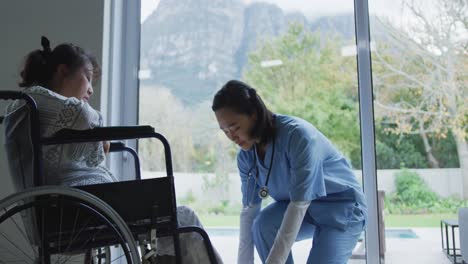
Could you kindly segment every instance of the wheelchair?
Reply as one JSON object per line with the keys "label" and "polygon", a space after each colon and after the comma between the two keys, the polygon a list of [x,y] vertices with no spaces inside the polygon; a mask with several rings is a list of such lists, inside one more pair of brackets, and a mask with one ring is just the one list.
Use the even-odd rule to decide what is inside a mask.
{"label": "wheelchair", "polygon": [[[103,127],[86,130],[78,130],[62,129],[50,138],[40,138],[40,127],[37,106],[33,98],[25,93],[16,91],[0,91],[0,100],[23,100],[27,103],[21,108],[27,114],[15,123],[17,132],[15,143],[32,150],[19,153],[8,153],[9,159],[12,155],[19,164],[15,164],[14,168],[21,168],[13,176],[17,192],[0,201],[0,263],[122,263],[156,263],[154,256],[158,238],[168,236],[173,238],[176,264],[182,263],[179,234],[195,232],[201,236],[211,263],[217,263],[212,245],[207,234],[202,228],[195,226],[178,226],[176,200],[170,148],[168,141],[151,126],[111,127]],[[128,151],[133,155],[135,162],[136,180],[73,187],[57,186],[44,186],[41,146],[99,141],[111,141],[110,152]],[[138,157],[135,151],[116,140],[156,138],[163,143],[167,177],[141,180]],[[120,250],[109,250],[114,246],[119,246]],[[0,117],[0,124],[4,121],[7,117]],[[112,252],[117,251],[116,257]]]}

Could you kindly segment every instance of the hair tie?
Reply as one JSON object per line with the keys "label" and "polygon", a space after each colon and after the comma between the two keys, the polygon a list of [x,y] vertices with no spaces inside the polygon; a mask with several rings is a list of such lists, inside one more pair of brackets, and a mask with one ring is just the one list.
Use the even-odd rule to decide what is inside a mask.
{"label": "hair tie", "polygon": [[247,90],[247,92],[249,100],[252,100],[250,101],[255,102],[257,96],[256,95],[256,90],[250,87],[248,87]]}
{"label": "hair tie", "polygon": [[43,49],[43,53],[46,55],[48,55],[52,52],[50,46],[50,42],[46,37],[42,36],[41,37],[41,45]]}
{"label": "hair tie", "polygon": [[40,52],[42,56],[42,62],[40,62],[44,65],[47,65],[51,54],[52,52],[50,46],[50,42],[46,37],[42,36],[41,37],[41,45],[43,49],[41,52],[40,50]]}

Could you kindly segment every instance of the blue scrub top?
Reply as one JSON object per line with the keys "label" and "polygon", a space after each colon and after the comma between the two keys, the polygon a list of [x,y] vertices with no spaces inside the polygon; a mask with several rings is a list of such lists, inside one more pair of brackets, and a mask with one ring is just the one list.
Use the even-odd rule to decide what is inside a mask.
{"label": "blue scrub top", "polygon": [[[269,167],[272,166],[268,186],[270,196],[277,201],[311,201],[308,212],[315,224],[327,225],[343,229],[352,222],[357,222],[365,220],[367,215],[367,208],[361,186],[357,181],[349,163],[330,141],[318,130],[311,124],[300,118],[276,114],[275,119],[276,133],[274,143],[274,155],[271,141],[267,146],[263,161],[259,158],[253,148],[247,151],[240,150],[237,157],[237,161],[241,179],[242,201],[244,206],[259,204],[261,200],[258,195],[259,189],[265,185]],[[272,165],[270,163],[272,155],[273,155]]]}

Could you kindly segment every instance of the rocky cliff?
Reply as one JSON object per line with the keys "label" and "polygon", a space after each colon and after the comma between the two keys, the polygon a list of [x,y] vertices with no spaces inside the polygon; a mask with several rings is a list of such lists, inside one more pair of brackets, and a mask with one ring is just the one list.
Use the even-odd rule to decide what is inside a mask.
{"label": "rocky cliff", "polygon": [[[247,61],[247,54],[254,49],[258,40],[277,36],[286,30],[290,22],[294,21],[302,24],[307,28],[313,29],[322,28],[326,31],[331,27],[329,23],[322,20],[311,23],[300,13],[286,13],[275,5],[264,3],[243,4],[241,0],[161,0],[157,8],[145,21],[142,25],[141,44],[141,67],[151,72],[150,78],[141,81],[141,85],[161,85],[166,87],[185,104],[193,105],[206,100],[210,100],[213,94],[222,84],[231,79],[240,78],[241,72]],[[353,35],[355,26],[348,21],[341,19],[342,23],[340,30],[347,30]],[[346,29],[341,27],[351,27]]]}

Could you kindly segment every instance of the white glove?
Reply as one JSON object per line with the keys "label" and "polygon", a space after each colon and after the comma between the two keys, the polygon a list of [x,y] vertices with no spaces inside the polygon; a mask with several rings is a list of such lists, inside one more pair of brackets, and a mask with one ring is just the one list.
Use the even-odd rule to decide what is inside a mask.
{"label": "white glove", "polygon": [[291,202],[289,203],[284,216],[282,222],[281,226],[276,236],[275,241],[271,249],[265,264],[284,264],[287,259],[292,246],[296,239],[301,226],[303,220],[311,201],[297,201],[295,202]]}
{"label": "white glove", "polygon": [[240,217],[240,231],[238,253],[238,264],[254,264],[254,246],[251,229],[255,217],[260,213],[261,203],[258,204],[251,207],[246,207],[242,209]]}

